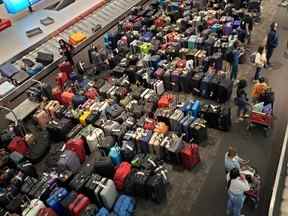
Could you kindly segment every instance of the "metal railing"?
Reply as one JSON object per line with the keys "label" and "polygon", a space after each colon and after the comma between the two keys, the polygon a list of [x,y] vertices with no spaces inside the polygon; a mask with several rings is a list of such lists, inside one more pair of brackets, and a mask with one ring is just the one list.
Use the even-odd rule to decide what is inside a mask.
{"label": "metal railing", "polygon": [[280,214],[280,209],[282,201],[282,195],[285,184],[285,178],[287,175],[287,168],[288,156],[287,152],[288,132],[288,124],[287,126],[281,152],[280,159],[279,159],[277,171],[273,187],[273,190],[270,202],[268,216],[279,216]]}

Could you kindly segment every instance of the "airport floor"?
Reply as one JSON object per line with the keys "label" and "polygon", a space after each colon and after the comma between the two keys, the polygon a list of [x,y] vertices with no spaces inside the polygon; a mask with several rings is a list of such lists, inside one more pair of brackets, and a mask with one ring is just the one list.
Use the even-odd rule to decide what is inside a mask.
{"label": "airport floor", "polygon": [[[162,216],[193,215],[198,216],[220,216],[225,215],[227,196],[226,198],[224,167],[224,155],[229,145],[234,145],[237,149],[241,157],[250,160],[252,166],[256,167],[262,178],[261,200],[256,210],[244,209],[245,216],[264,216],[268,215],[268,208],[279,157],[286,127],[287,116],[286,105],[288,101],[288,95],[285,87],[288,82],[288,73],[286,72],[287,60],[282,53],[285,51],[288,37],[287,10],[278,6],[279,0],[265,0],[263,9],[262,22],[255,27],[250,52],[254,52],[263,41],[272,21],[279,21],[280,41],[280,45],[275,51],[272,61],[273,66],[271,70],[266,70],[262,73],[268,80],[275,92],[276,98],[274,109],[274,115],[275,119],[271,136],[265,137],[263,132],[260,128],[256,128],[249,132],[246,130],[247,122],[236,122],[235,106],[232,103],[233,125],[230,132],[225,132],[209,129],[209,140],[200,146],[201,162],[196,168],[191,171],[185,171],[177,167],[168,166],[170,183],[167,201],[159,205],[153,203],[145,200],[138,200],[136,212],[137,216],[149,216],[153,215]],[[250,89],[252,84],[252,79],[255,69],[251,64],[248,63],[240,66],[240,71],[239,78],[247,78]],[[87,61],[87,49],[75,57],[76,61],[80,59]],[[50,75],[45,81],[54,82]],[[192,97],[191,95],[181,95],[181,98]],[[5,121],[1,121],[0,126],[4,127]]]}

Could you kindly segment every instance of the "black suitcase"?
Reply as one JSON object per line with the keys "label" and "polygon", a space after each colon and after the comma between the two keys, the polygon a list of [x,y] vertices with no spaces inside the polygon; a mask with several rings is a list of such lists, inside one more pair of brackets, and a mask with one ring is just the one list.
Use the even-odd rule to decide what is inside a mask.
{"label": "black suitcase", "polygon": [[147,185],[146,185],[150,175],[150,171],[142,170],[144,171],[140,171],[133,173],[134,175],[134,192],[135,196],[138,196],[144,198],[148,198],[148,196]]}
{"label": "black suitcase", "polygon": [[50,121],[47,127],[47,129],[49,133],[52,140],[57,141],[61,141],[65,139],[67,134],[68,134],[72,131],[70,131],[73,127],[74,125],[71,119],[66,118],[62,118],[64,119]]}
{"label": "black suitcase", "polygon": [[131,160],[135,157],[136,153],[136,147],[134,143],[130,141],[125,141],[125,139],[122,143],[121,152],[121,154],[123,161],[131,162]]}
{"label": "black suitcase", "polygon": [[157,174],[150,177],[149,178],[147,182],[147,186],[149,197],[151,200],[157,203],[161,203],[161,202],[166,200],[167,198],[167,188],[166,183],[164,178],[161,174]]}
{"label": "black suitcase", "polygon": [[37,53],[36,62],[41,63],[45,66],[46,66],[52,63],[54,59],[54,58],[53,54],[41,52],[39,52]]}
{"label": "black suitcase", "polygon": [[203,141],[205,141],[208,137],[206,122],[205,120],[201,119],[196,119],[190,126],[192,137],[194,140],[194,142],[199,144]]}
{"label": "black suitcase", "polygon": [[209,98],[213,100],[217,100],[217,91],[219,87],[219,82],[220,84],[221,80],[220,76],[216,75],[210,80],[208,87],[209,91],[208,89],[209,93]]}
{"label": "black suitcase", "polygon": [[190,84],[190,88],[192,89],[190,89],[194,95],[196,95],[200,96],[201,92],[200,91],[200,85],[203,78],[205,76],[204,73],[200,72],[201,73],[195,73],[191,80]]}
{"label": "black suitcase", "polygon": [[27,160],[25,161],[24,161],[17,165],[17,168],[21,171],[27,176],[30,176],[36,178],[38,177],[38,175],[35,168],[31,162]]}
{"label": "black suitcase", "polygon": [[218,122],[218,129],[225,131],[229,131],[231,127],[232,123],[231,118],[231,108],[229,107],[223,107],[222,106],[221,111],[219,115]]}
{"label": "black suitcase", "polygon": [[74,191],[71,191],[65,198],[60,201],[60,205],[66,210],[67,215],[70,215],[68,209],[69,205],[77,198],[78,193]]}
{"label": "black suitcase", "polygon": [[90,114],[86,120],[86,123],[89,124],[90,124],[94,125],[97,120],[99,119],[100,115],[100,113],[96,111],[94,112],[92,112],[91,115]]}
{"label": "black suitcase", "polygon": [[185,71],[187,72],[183,72],[180,76],[180,78],[179,82],[181,91],[185,92],[186,93],[191,93],[192,91],[191,85],[191,81],[193,76],[193,72],[191,72]]}
{"label": "black suitcase", "polygon": [[171,84],[171,72],[170,70],[166,70],[164,74],[163,73],[163,78],[164,86],[165,90],[170,91],[172,89]]}
{"label": "black suitcase", "polygon": [[77,191],[78,192],[83,191],[84,187],[84,186],[89,179],[89,177],[90,175],[86,173],[81,172],[77,174],[73,177],[73,178],[69,184],[69,187],[73,190]]}
{"label": "black suitcase", "polygon": [[222,79],[218,86],[217,93],[217,101],[220,103],[224,103],[230,99],[232,93],[233,87],[233,83],[232,81],[227,79],[223,79],[223,81]]}
{"label": "black suitcase", "polygon": [[95,190],[98,185],[97,181],[101,181],[102,177],[100,175],[96,174],[92,174],[91,176],[86,183],[84,187],[85,194],[86,194],[93,200],[91,201],[97,202],[97,200],[95,196]]}
{"label": "black suitcase", "polygon": [[28,195],[29,193],[37,183],[38,181],[37,179],[33,177],[27,176],[24,180],[20,190],[21,192],[22,193]]}

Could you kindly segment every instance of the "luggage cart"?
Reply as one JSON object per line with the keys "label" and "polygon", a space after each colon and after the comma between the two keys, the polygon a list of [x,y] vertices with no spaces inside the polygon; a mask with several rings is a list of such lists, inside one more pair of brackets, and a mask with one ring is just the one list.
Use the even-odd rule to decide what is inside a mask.
{"label": "luggage cart", "polygon": [[252,127],[257,126],[263,127],[265,134],[265,136],[269,136],[273,125],[273,116],[270,114],[265,113],[261,112],[252,111],[249,118],[248,123],[247,130],[251,131]]}

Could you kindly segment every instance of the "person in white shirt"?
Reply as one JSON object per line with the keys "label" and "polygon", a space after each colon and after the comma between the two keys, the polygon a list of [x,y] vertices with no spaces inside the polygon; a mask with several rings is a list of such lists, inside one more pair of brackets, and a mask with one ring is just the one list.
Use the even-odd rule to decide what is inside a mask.
{"label": "person in white shirt", "polygon": [[235,148],[231,146],[228,148],[228,152],[226,152],[225,157],[224,163],[225,167],[226,174],[227,173],[228,173],[234,168],[238,168],[236,169],[241,170],[241,167],[245,166],[250,162],[247,160],[245,160],[239,157]]}
{"label": "person in white shirt", "polygon": [[265,49],[263,46],[260,46],[258,49],[258,50],[255,57],[256,70],[254,78],[255,81],[259,80],[259,79],[261,76],[262,69],[263,69],[267,62],[266,58],[266,54]]}
{"label": "person in white shirt", "polygon": [[228,183],[227,187],[228,193],[227,214],[229,215],[236,216],[241,216],[241,212],[245,199],[245,195],[244,193],[250,190],[250,186],[248,182],[245,178],[245,176],[241,175],[239,169],[235,168],[234,167],[227,175],[227,179]]}

